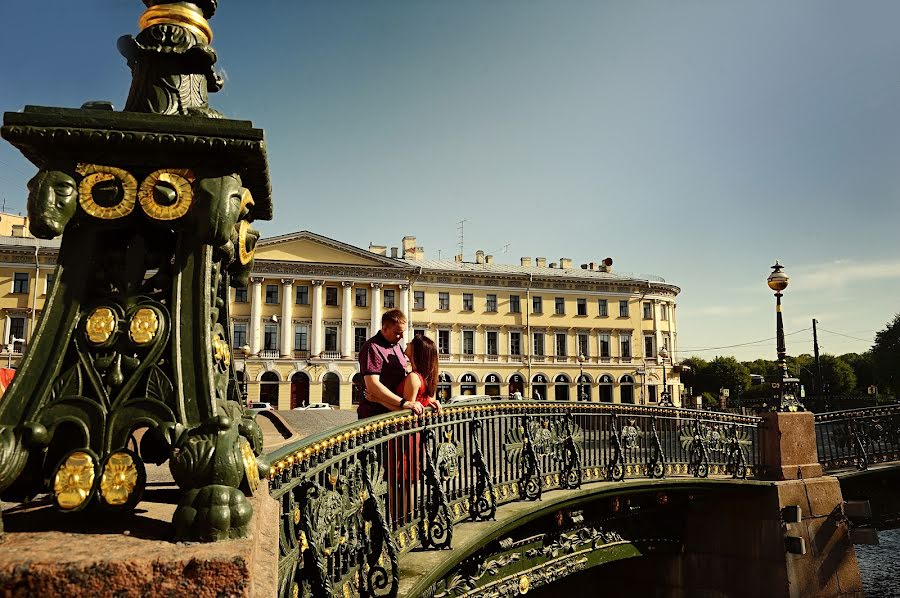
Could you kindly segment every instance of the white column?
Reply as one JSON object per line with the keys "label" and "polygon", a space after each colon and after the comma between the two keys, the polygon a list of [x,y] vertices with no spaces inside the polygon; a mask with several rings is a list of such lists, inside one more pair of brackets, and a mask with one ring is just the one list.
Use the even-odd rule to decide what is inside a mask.
{"label": "white column", "polygon": [[262,294],[261,285],[264,279],[260,278],[251,278],[251,311],[249,331],[249,342],[252,355],[258,355],[261,348],[261,312]]}
{"label": "white column", "polygon": [[294,300],[293,293],[293,279],[282,279],[282,306],[280,348],[280,353],[282,357],[288,357],[292,355],[292,341],[293,331],[292,316]]}
{"label": "white column", "polygon": [[351,358],[353,350],[352,341],[353,337],[352,332],[352,315],[353,299],[352,295],[353,283],[345,280],[342,284],[342,301],[341,352],[342,358]]}
{"label": "white column", "polygon": [[310,357],[319,357],[323,350],[323,309],[324,281],[320,280],[311,280],[313,294],[312,301],[312,320],[310,330]]}
{"label": "white column", "polygon": [[657,355],[655,356],[656,360],[655,362],[659,364],[660,360],[658,353],[662,347],[660,329],[659,320],[660,300],[654,300],[652,313],[653,317],[654,345]]}
{"label": "white column", "polygon": [[382,291],[383,283],[371,282],[372,289],[371,312],[371,335],[374,336],[381,328],[382,302]]}
{"label": "white column", "polygon": [[405,283],[399,284],[400,292],[400,299],[399,308],[404,314],[407,320],[408,328],[412,330],[411,312],[409,303],[410,299],[410,285]]}

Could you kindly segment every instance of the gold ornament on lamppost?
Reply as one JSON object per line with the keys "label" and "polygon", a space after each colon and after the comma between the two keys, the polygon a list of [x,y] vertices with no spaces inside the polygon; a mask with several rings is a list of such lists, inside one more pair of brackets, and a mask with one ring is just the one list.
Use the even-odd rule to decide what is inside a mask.
{"label": "gold ornament on lamppost", "polygon": [[790,279],[784,271],[784,267],[776,260],[775,264],[771,266],[772,272],[766,280],[769,288],[775,291],[776,303],[776,345],[780,380],[772,385],[778,390],[779,405],[776,410],[793,412],[806,410],[796,397],[796,390],[798,379],[790,377],[787,370],[786,359],[786,350],[781,301],[782,293],[787,287]]}

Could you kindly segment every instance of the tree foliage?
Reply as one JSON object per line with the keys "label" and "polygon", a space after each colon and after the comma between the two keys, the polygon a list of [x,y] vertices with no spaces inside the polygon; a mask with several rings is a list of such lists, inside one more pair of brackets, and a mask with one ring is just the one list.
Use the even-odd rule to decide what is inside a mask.
{"label": "tree foliage", "polygon": [[745,366],[732,357],[718,357],[709,363],[704,371],[710,382],[714,383],[716,394],[719,389],[726,388],[730,390],[730,394],[734,396],[742,393],[748,389],[750,385],[750,370]]}
{"label": "tree foliage", "polygon": [[877,382],[896,396],[900,390],[900,314],[897,314],[887,325],[884,329],[876,333],[875,342],[871,351],[877,374]]}

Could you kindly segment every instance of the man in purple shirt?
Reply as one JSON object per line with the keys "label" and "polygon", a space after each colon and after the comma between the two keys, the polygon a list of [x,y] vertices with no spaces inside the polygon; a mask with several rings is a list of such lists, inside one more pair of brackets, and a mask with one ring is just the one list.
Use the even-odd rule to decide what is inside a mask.
{"label": "man in purple shirt", "polygon": [[406,330],[407,323],[404,314],[398,309],[391,309],[382,315],[381,330],[365,342],[359,353],[359,364],[365,387],[362,400],[358,408],[358,417],[361,419],[388,412],[410,409],[419,416],[423,411],[423,406],[417,402],[408,402],[396,392],[407,373],[408,360],[399,344]]}

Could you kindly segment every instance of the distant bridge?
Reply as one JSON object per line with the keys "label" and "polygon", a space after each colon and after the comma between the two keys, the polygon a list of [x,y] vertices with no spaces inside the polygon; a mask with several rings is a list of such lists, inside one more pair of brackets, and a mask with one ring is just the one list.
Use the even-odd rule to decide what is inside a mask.
{"label": "distant bridge", "polygon": [[[874,465],[900,461],[900,407],[816,415],[814,446],[811,414],[772,414],[770,418],[681,409],[614,404],[531,401],[486,401],[445,408],[443,415],[394,413],[347,425],[278,449],[269,455],[271,493],[281,504],[279,587],[280,596],[513,596],[573,576],[588,576],[599,565],[636,556],[679,559],[677,581],[696,589],[716,581],[709,564],[719,562],[718,575],[738,561],[745,565],[773,546],[782,551],[791,528],[777,509],[797,502],[811,526],[831,522],[815,539],[839,537],[847,518],[833,516],[840,507],[840,491],[828,477],[799,484],[819,484],[821,500],[805,490],[796,501],[786,487],[766,480],[784,479],[784,471],[811,471],[817,448],[822,468],[852,479],[864,470],[877,479]],[[801,444],[775,415],[807,423],[812,456],[793,468],[781,444]],[[782,561],[742,567],[726,583],[754,583],[787,575]],[[737,548],[726,550],[715,543],[722,537],[733,538]]]}

